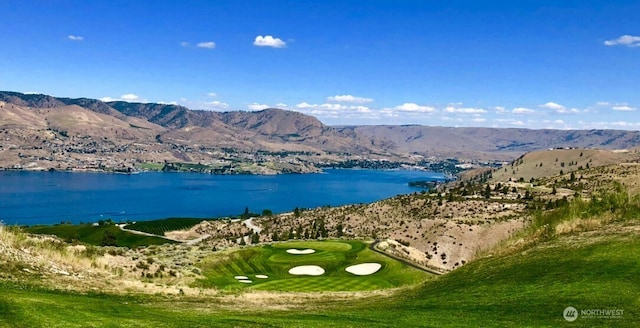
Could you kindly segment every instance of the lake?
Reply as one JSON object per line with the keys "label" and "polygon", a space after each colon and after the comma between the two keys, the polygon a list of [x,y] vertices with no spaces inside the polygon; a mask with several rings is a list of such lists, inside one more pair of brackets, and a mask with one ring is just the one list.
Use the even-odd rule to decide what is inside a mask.
{"label": "lake", "polygon": [[115,221],[128,220],[145,220],[172,217],[195,217],[210,218],[242,214],[247,206],[252,212],[259,213],[264,209],[270,209],[275,213],[291,211],[296,207],[310,208],[328,205],[333,206],[356,203],[367,203],[397,195],[421,191],[408,186],[408,182],[418,180],[445,180],[441,173],[400,170],[358,170],[330,169],[321,174],[288,174],[269,176],[245,175],[213,175],[190,173],[172,173],[150,172],[132,175],[93,173],[4,171],[0,173],[0,220],[11,225],[53,224],[68,221],[73,223],[90,222],[111,218]]}

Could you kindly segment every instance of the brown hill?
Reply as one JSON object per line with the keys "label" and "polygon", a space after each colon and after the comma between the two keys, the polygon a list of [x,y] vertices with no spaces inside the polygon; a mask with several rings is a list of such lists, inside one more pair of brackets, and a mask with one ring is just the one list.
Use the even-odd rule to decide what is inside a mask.
{"label": "brown hill", "polygon": [[[190,109],[176,105],[150,103],[108,102],[84,98],[60,98],[44,95],[9,92],[0,92],[0,100],[6,104],[0,116],[0,122],[4,127],[65,129],[66,132],[91,135],[100,131],[99,135],[110,140],[120,140],[130,142],[135,138],[153,148],[164,142],[171,144],[171,151],[189,151],[197,146],[213,149],[234,149],[245,152],[266,151],[289,151],[325,154],[330,153],[330,158],[336,159],[351,156],[409,161],[414,154],[429,158],[456,158],[475,161],[501,160],[510,161],[528,152],[547,148],[568,147],[611,149],[626,149],[640,145],[640,131],[599,130],[547,130],[437,127],[411,125],[395,126],[362,126],[330,127],[325,125],[316,118],[301,113],[273,108],[255,112],[232,111],[226,112],[216,112]],[[87,111],[80,115],[81,109]],[[152,135],[151,140],[144,139]],[[86,112],[98,114],[93,116]]]}
{"label": "brown hill", "polygon": [[281,110],[281,109],[271,108],[255,112],[235,111],[219,113],[219,118],[225,123],[235,127],[256,132],[260,134],[272,136],[294,136],[316,137],[324,133],[333,130],[320,122],[317,118],[297,112]]}
{"label": "brown hill", "polygon": [[357,134],[368,137],[376,137],[385,139],[391,142],[391,146],[398,152],[405,153],[416,153],[427,156],[440,156],[473,159],[489,158],[494,159],[513,159],[527,152],[543,149],[570,147],[612,149],[623,149],[640,145],[640,131],[604,130],[549,130],[482,128],[431,127],[425,126],[409,125],[411,126],[360,126],[352,128]]}
{"label": "brown hill", "polygon": [[551,150],[535,151],[524,155],[510,164],[494,171],[492,175],[494,181],[499,181],[518,180],[522,177],[526,182],[532,178],[537,179],[545,177],[568,173],[589,168],[609,165],[617,163],[621,163],[630,160],[629,153],[625,151],[617,151],[590,149],[555,149]]}

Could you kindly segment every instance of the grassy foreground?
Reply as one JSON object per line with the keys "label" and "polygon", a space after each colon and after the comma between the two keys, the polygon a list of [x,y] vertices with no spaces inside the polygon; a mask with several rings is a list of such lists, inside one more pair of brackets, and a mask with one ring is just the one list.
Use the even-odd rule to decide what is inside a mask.
{"label": "grassy foreground", "polygon": [[[637,280],[640,275],[640,241],[636,231],[628,230],[611,233],[586,233],[558,237],[512,255],[488,257],[469,264],[449,274],[427,281],[418,287],[404,290],[400,293],[375,295],[351,301],[333,301],[330,296],[299,308],[288,310],[264,310],[257,307],[238,309],[216,305],[218,301],[183,298],[163,298],[152,296],[81,295],[72,293],[33,289],[26,286],[7,284],[0,286],[0,326],[9,327],[181,327],[244,326],[355,327],[394,326],[408,327],[513,326],[583,327],[600,326],[636,327],[640,322],[640,287]],[[616,319],[580,317],[572,323],[563,320],[562,312],[568,305],[579,309],[622,309],[623,317]]]}
{"label": "grassy foreground", "polygon": [[[365,243],[357,241],[297,241],[248,248],[222,256],[216,254],[204,261],[201,267],[206,278],[197,282],[195,286],[208,288],[215,287],[227,289],[250,288],[261,290],[291,291],[302,292],[375,290],[419,283],[427,279],[430,275],[370,250]],[[382,268],[374,274],[363,276],[356,276],[344,270],[351,265],[370,262],[382,264]],[[294,266],[315,265],[322,267],[326,272],[320,276],[298,276],[289,274],[288,270]],[[287,249],[314,249],[315,253],[303,255],[288,254]],[[237,281],[233,276],[247,276],[252,280],[252,284],[244,284]],[[254,279],[255,275],[268,275],[266,279]]]}

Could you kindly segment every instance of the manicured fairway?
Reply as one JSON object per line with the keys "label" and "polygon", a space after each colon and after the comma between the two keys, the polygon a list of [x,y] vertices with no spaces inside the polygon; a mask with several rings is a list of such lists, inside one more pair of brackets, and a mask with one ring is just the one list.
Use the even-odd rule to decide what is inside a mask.
{"label": "manicured fairway", "polygon": [[[367,249],[367,244],[357,241],[296,241],[243,249],[224,255],[214,255],[204,261],[201,267],[206,278],[196,282],[196,286],[222,289],[249,288],[264,290],[293,291],[353,291],[382,289],[417,283],[430,279],[430,275]],[[369,262],[380,263],[382,266],[380,270],[370,275],[358,276],[344,270],[351,265]],[[317,265],[326,271],[320,276],[297,275],[290,274],[289,270],[295,267]],[[312,249],[316,251],[311,254],[291,254],[286,251],[290,249]],[[251,284],[241,283],[234,276],[247,276],[252,282]],[[257,275],[267,275],[268,279],[255,279]]]}

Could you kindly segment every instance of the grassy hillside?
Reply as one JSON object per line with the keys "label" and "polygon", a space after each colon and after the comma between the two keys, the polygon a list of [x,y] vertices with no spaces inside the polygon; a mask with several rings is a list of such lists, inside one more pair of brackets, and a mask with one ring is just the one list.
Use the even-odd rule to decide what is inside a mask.
{"label": "grassy hillside", "polygon": [[203,219],[195,218],[169,218],[157,220],[139,221],[134,223],[126,226],[127,229],[139,231],[163,236],[165,232],[177,230],[188,229],[203,221]]}
{"label": "grassy hillside", "polygon": [[535,179],[587,169],[591,167],[598,167],[622,162],[626,159],[628,154],[606,150],[588,149],[557,149],[555,150],[549,150],[535,151],[524,155],[510,164],[502,168],[495,170],[492,175],[494,181],[507,181],[511,179],[515,181],[521,178],[525,181],[529,181],[532,177]]}
{"label": "grassy hillside", "polygon": [[563,236],[513,254],[489,257],[470,264],[444,276],[426,282],[418,288],[406,290],[398,294],[374,294],[364,298],[332,300],[331,295],[291,309],[282,304],[291,295],[272,300],[273,304],[243,304],[242,297],[237,297],[235,306],[227,307],[222,299],[207,300],[184,297],[166,298],[151,296],[121,296],[94,294],[77,294],[38,289],[6,283],[0,286],[4,297],[0,299],[0,326],[11,327],[85,327],[89,326],[138,327],[287,326],[324,327],[416,327],[437,327],[484,326],[488,327],[557,326],[568,325],[561,314],[568,305],[580,309],[622,309],[624,314],[618,319],[579,318],[570,325],[577,327],[598,326],[635,327],[640,321],[640,288],[636,282],[640,272],[640,243],[637,226],[612,226],[611,229]]}
{"label": "grassy hillside", "polygon": [[54,235],[66,241],[70,242],[75,241],[97,246],[103,246],[110,241],[116,244],[109,243],[108,245],[133,248],[140,246],[159,245],[174,242],[162,238],[138,235],[130,232],[123,231],[115,225],[99,226],[95,226],[88,224],[80,225],[66,225],[44,226],[35,226],[24,229],[27,233],[42,234]]}

